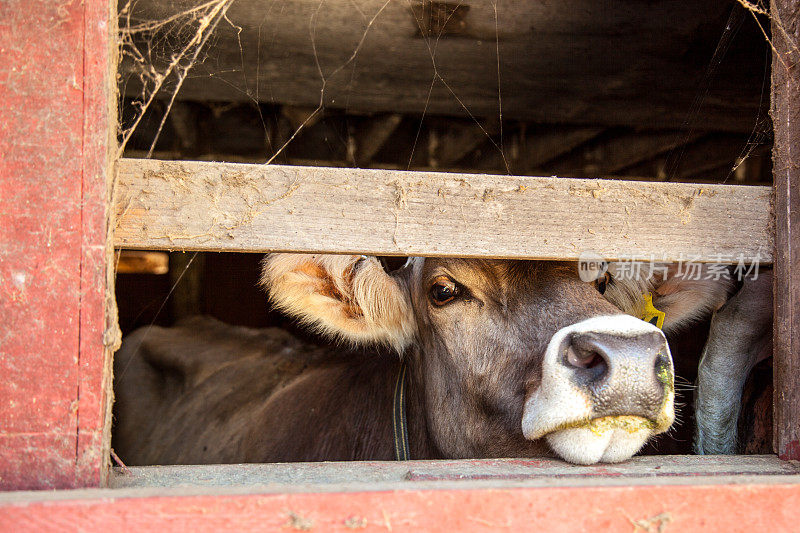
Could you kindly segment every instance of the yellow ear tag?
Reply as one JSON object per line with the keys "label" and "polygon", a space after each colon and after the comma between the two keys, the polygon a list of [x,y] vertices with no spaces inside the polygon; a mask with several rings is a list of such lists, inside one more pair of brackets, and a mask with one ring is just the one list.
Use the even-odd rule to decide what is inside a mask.
{"label": "yellow ear tag", "polygon": [[644,302],[643,316],[638,317],[662,330],[665,318],[665,313],[654,307],[652,293],[642,294]]}

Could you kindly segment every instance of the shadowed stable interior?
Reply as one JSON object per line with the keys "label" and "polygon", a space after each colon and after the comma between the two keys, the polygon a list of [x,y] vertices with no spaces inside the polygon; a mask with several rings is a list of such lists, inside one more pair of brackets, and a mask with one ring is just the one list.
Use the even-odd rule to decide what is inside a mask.
{"label": "shadowed stable interior", "polygon": [[[364,2],[360,14],[349,2],[292,2],[290,10],[267,9],[255,0],[238,0],[227,12],[232,24],[221,24],[170,106],[168,90],[155,100],[126,146],[125,157],[142,157],[152,149],[153,158],[290,164],[571,177],[592,177],[770,185],[772,132],[768,114],[769,48],[752,16],[735,2],[659,2],[626,6],[586,1],[571,2],[569,8],[518,1],[499,3],[496,14],[488,4]],[[186,316],[205,313],[228,323],[253,327],[282,326],[303,338],[325,343],[270,309],[258,283],[260,254],[172,252],[167,274],[118,274],[116,289],[123,335],[147,324],[169,325]],[[693,383],[708,323],[669,338],[677,376],[678,421],[671,432],[648,444],[644,453],[691,454]],[[746,386],[741,420],[742,452],[771,453],[771,360],[756,368]],[[122,65],[121,121],[127,127],[135,119],[139,77],[135,62],[125,55]],[[138,1],[132,8],[137,21],[163,16],[171,7],[160,1]],[[153,64],[164,62],[166,52],[155,45],[164,34],[134,34],[133,42],[152,51]],[[327,79],[322,106],[318,107],[321,84],[314,55]],[[185,37],[173,27],[164,31],[178,42]],[[399,267],[402,259],[385,258],[387,269]],[[316,20],[313,45],[309,28],[309,20]],[[347,62],[357,47],[357,61]]]}

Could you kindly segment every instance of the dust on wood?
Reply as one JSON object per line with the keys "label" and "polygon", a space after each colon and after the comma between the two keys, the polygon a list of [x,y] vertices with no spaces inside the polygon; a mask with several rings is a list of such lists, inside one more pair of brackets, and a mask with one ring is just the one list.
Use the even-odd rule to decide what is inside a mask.
{"label": "dust on wood", "polygon": [[314,524],[312,519],[303,516],[292,510],[285,511],[288,516],[288,518],[283,527],[291,528],[296,530],[307,531],[312,529]]}
{"label": "dust on wood", "polygon": [[630,520],[634,527],[634,531],[642,530],[646,533],[663,533],[666,531],[668,524],[672,522],[673,518],[670,512],[663,512],[652,517],[636,520]]}
{"label": "dust on wood", "polygon": [[[431,173],[417,174],[395,171],[250,165],[196,162],[183,163],[125,160],[121,162],[121,191],[117,203],[119,245],[156,250],[164,244],[187,249],[265,251],[269,250],[321,252],[528,258],[533,259],[577,258],[582,251],[592,250],[608,258],[655,255],[671,261],[691,254],[712,262],[721,254],[740,253],[769,260],[771,247],[769,189],[749,186],[701,186],[681,184]],[[173,166],[182,177],[181,186],[166,180]]]}
{"label": "dust on wood", "polygon": [[350,516],[343,521],[344,527],[348,529],[363,529],[367,527],[368,523],[367,519],[363,517],[359,516]]}

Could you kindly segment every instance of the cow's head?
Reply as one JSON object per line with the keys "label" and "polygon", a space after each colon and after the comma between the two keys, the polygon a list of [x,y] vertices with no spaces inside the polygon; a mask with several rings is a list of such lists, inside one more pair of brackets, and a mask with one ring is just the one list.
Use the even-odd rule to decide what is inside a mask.
{"label": "cow's head", "polygon": [[428,430],[441,452],[449,457],[533,456],[548,454],[550,450],[569,461],[585,464],[626,460],[638,451],[650,437],[666,431],[674,420],[673,362],[663,333],[657,327],[625,313],[637,314],[645,291],[654,296],[655,306],[666,313],[665,329],[687,322],[725,303],[728,287],[724,282],[684,280],[673,269],[664,280],[638,279],[626,283],[604,276],[593,282],[580,281],[576,263],[557,262],[461,259],[410,259],[402,269],[387,274],[376,258],[360,256],[273,254],[265,260],[263,280],[275,305],[325,334],[356,344],[381,343],[391,346],[410,361],[415,386],[423,390]]}

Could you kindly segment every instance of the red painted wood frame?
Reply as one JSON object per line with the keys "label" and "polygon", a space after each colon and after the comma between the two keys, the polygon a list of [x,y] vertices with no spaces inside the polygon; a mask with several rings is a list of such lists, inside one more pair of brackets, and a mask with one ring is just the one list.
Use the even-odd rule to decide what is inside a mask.
{"label": "red painted wood frame", "polygon": [[219,493],[211,495],[158,493],[140,496],[100,494],[65,494],[66,498],[20,498],[18,502],[0,506],[0,531],[191,531],[196,533],[226,531],[380,531],[387,532],[519,531],[598,532],[617,531],[651,533],[666,531],[705,533],[711,531],[751,533],[755,531],[796,531],[800,498],[800,484],[752,484],[609,487],[589,487],[477,489],[449,489],[400,491],[264,494]]}
{"label": "red painted wood frame", "polygon": [[[113,170],[115,120],[113,98],[115,5],[107,0],[5,0],[0,36],[0,146],[0,325],[0,487],[8,489],[89,487],[103,486],[107,469],[108,426],[108,345],[114,342],[105,318],[114,301],[107,298],[109,178]],[[439,519],[446,513],[475,509],[479,524],[508,509],[541,526],[562,524],[550,509],[593,517],[586,527],[606,524],[601,515],[582,512],[597,507],[595,500],[643,513],[658,512],[664,502],[696,502],[687,512],[699,520],[714,510],[725,509],[713,524],[735,527],[744,523],[737,509],[749,509],[762,520],[786,519],[787,509],[797,509],[799,484],[773,485],[638,488],[622,487],[337,494],[190,496],[109,499],[108,494],[70,495],[51,501],[45,498],[23,505],[5,505],[0,516],[0,528],[45,519],[56,525],[78,518],[97,525],[134,520],[142,508],[150,508],[150,527],[180,523],[203,530],[218,524],[254,525],[264,509],[285,511],[302,500],[331,523],[348,504],[366,514],[386,504],[416,512],[420,518]],[[773,31],[778,56],[773,61],[773,115],[776,132],[776,378],[777,450],[782,458],[800,459],[798,403],[800,366],[800,174],[797,151],[800,137],[800,94],[796,44],[800,33],[797,5],[791,0],[773,2],[781,27]]]}
{"label": "red painted wood frame", "polygon": [[0,22],[0,272],[0,489],[59,488],[102,485],[105,478],[108,440],[107,355],[104,343],[107,305],[114,305],[106,299],[108,178],[112,166],[109,151],[115,144],[114,82],[116,25],[115,8],[108,0],[3,0]]}

